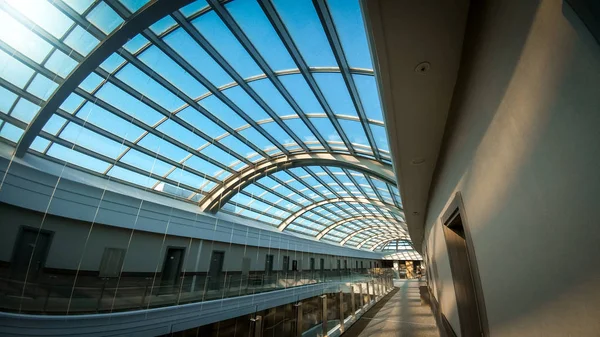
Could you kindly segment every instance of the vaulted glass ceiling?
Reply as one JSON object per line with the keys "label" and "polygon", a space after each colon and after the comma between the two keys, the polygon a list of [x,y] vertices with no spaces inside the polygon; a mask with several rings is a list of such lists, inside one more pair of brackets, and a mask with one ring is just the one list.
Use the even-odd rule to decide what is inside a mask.
{"label": "vaulted glass ceiling", "polygon": [[[284,0],[180,1],[182,8],[166,11],[160,20],[134,31],[131,24],[151,11],[171,7],[176,2],[131,0],[0,1],[0,139],[24,151],[97,175],[201,205],[215,199],[220,210],[268,223],[280,229],[311,236],[329,242],[367,248],[366,240],[376,233],[394,238],[407,235],[397,186],[366,169],[321,161],[318,154],[343,154],[356,161],[375,163],[391,171],[390,153],[361,11],[357,0],[288,1]],[[297,167],[278,166],[257,176],[249,175],[261,164],[310,153],[314,159]],[[132,33],[127,42],[116,46],[98,66],[87,69],[91,59],[109,49],[119,33]],[[229,182],[252,177],[243,187],[227,192]],[[59,93],[83,73],[82,77],[62,100]]]}

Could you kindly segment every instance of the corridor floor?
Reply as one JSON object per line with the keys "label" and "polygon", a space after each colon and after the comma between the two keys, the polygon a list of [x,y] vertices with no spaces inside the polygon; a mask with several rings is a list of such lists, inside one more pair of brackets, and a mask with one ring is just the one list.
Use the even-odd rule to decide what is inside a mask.
{"label": "corridor floor", "polygon": [[366,313],[341,336],[346,337],[356,337],[354,336],[366,337],[410,336],[421,337],[439,337],[439,333],[435,321],[435,319],[427,302],[421,299],[419,287],[422,283],[417,280],[397,280],[393,282],[397,288],[395,289]]}

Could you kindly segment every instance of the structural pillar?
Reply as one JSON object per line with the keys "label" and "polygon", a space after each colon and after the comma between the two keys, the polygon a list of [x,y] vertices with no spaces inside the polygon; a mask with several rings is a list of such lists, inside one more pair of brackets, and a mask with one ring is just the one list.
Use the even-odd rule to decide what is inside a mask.
{"label": "structural pillar", "polygon": [[322,302],[322,316],[321,314],[322,322],[322,335],[323,337],[327,337],[327,331],[328,333],[327,324],[328,319],[327,306],[327,298],[326,294],[321,296]]}
{"label": "structural pillar", "polygon": [[298,302],[295,306],[296,310],[296,337],[301,337],[303,332],[303,315],[302,302]]}
{"label": "structural pillar", "polygon": [[354,289],[354,285],[352,285],[350,286],[351,292],[351,313],[353,320],[355,317],[356,311],[355,294]]}
{"label": "structural pillar", "polygon": [[338,299],[339,297],[339,309],[340,329],[340,334],[344,332],[345,331],[344,322],[344,294],[342,290],[341,291],[340,289]]}

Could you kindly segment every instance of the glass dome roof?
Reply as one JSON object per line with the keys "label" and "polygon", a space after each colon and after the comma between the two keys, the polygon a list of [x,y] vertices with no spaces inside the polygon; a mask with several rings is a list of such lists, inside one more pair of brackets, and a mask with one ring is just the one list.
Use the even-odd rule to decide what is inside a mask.
{"label": "glass dome roof", "polygon": [[303,1],[272,0],[198,1],[88,0],[0,1],[0,140],[15,146],[16,155],[32,154],[96,175],[200,205],[202,211],[231,213],[261,221],[283,230],[311,236],[321,240],[360,248],[375,233],[392,239],[406,236],[402,204],[393,173],[385,127],[363,20],[358,0],[325,0]]}

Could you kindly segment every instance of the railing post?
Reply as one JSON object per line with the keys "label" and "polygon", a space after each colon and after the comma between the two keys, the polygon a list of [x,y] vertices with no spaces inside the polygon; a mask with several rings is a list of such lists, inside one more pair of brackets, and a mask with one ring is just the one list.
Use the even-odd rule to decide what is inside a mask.
{"label": "railing post", "polygon": [[296,309],[296,337],[302,337],[303,331],[303,317],[302,302],[299,302],[295,305]]}
{"label": "railing post", "polygon": [[323,295],[321,296],[322,302],[322,316],[321,314],[322,322],[322,335],[323,337],[327,337],[327,331],[328,333],[327,324],[328,320],[327,303],[327,295]]}
{"label": "railing post", "polygon": [[344,332],[345,331],[344,322],[344,294],[342,290],[340,290],[339,293],[339,309],[340,329],[340,334]]}

